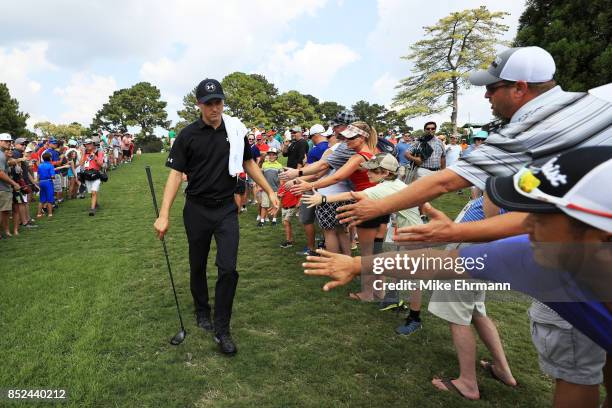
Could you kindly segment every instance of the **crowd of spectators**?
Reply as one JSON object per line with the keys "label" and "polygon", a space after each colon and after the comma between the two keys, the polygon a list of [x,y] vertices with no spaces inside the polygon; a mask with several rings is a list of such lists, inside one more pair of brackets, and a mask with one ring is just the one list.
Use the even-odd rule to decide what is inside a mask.
{"label": "crowd of spectators", "polygon": [[19,235],[21,229],[37,228],[36,220],[45,217],[52,218],[55,212],[65,200],[77,199],[85,199],[88,192],[91,197],[88,213],[92,217],[100,207],[98,197],[101,183],[108,180],[108,171],[114,169],[121,164],[131,162],[134,150],[133,137],[128,134],[97,134],[90,138],[65,140],[57,137],[43,137],[31,140],[22,137],[14,138],[9,133],[1,133],[0,141],[0,238],[5,239]]}

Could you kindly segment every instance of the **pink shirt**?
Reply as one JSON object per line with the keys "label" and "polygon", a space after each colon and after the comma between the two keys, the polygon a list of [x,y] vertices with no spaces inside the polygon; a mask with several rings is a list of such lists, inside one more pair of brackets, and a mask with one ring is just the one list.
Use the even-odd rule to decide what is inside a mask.
{"label": "pink shirt", "polygon": [[[104,155],[105,154],[101,151],[97,151],[97,153],[95,152],[89,153],[85,153],[85,157],[84,168],[87,170],[100,170],[102,165],[97,162],[103,163]],[[97,157],[98,161],[95,160]]]}

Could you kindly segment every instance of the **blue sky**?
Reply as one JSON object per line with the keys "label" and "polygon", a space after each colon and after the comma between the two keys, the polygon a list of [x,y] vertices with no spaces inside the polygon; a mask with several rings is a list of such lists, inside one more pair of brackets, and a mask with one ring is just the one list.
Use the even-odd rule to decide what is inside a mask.
{"label": "blue sky", "polygon": [[[21,109],[31,114],[30,126],[36,121],[49,120],[55,123],[81,122],[86,125],[114,90],[130,86],[139,81],[148,81],[160,88],[164,100],[168,102],[169,118],[176,122],[182,98],[197,82],[206,77],[222,77],[234,71],[263,74],[283,92],[292,89],[312,94],[322,100],[333,100],[348,106],[361,99],[389,105],[395,92],[394,87],[400,79],[410,74],[410,65],[399,57],[408,53],[408,46],[422,37],[422,26],[430,25],[451,12],[486,5],[490,10],[510,12],[505,22],[510,28],[505,39],[513,38],[524,1],[474,0],[295,0],[290,2],[278,0],[229,1],[223,2],[208,0],[149,1],[129,0],[86,1],[65,0],[45,1],[24,0],[4,4],[0,20],[0,82],[6,82],[13,96],[20,100]],[[474,88],[464,92],[460,100],[459,121],[487,121],[491,111],[481,89]],[[410,123],[418,128],[428,119],[445,120],[450,114],[413,119]]]}

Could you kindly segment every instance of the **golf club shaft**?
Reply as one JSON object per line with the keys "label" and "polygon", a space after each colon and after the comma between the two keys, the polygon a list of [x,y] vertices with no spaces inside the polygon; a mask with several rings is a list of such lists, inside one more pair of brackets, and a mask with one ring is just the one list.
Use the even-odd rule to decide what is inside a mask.
{"label": "golf club shaft", "polygon": [[[184,326],[180,310],[179,304],[172,273],[167,249],[164,237],[161,239],[168,270],[173,291],[177,309],[177,311],[181,327],[184,332]],[[159,212],[155,192],[151,173],[150,166],[146,166],[145,170],[146,170],[149,185],[153,201],[153,203],[157,219],[159,216]]]}

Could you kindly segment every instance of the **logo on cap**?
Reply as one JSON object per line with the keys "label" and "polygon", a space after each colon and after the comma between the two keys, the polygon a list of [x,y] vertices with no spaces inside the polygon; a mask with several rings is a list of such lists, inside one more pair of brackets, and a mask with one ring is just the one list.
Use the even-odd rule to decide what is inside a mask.
{"label": "logo on cap", "polygon": [[214,92],[216,88],[215,84],[211,82],[209,82],[205,84],[205,89],[209,92]]}
{"label": "logo on cap", "polygon": [[502,60],[500,56],[496,56],[495,60],[490,64],[495,68],[497,68],[500,63],[502,62]]}

